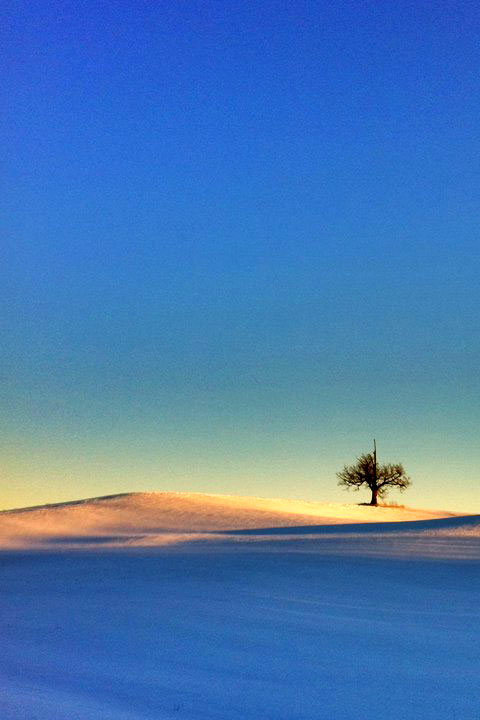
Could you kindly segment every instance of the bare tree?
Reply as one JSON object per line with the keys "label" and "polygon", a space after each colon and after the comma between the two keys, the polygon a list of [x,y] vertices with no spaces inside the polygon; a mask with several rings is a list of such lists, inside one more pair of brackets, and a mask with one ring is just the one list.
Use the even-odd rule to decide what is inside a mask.
{"label": "bare tree", "polygon": [[411,480],[406,474],[402,464],[398,463],[381,465],[377,464],[376,444],[374,439],[374,448],[373,453],[362,454],[354,465],[344,466],[343,470],[337,473],[339,480],[339,485],[349,489],[353,488],[356,492],[363,486],[367,486],[371,492],[371,498],[370,505],[378,506],[378,498],[383,498],[391,488],[397,488],[402,492],[411,485]]}

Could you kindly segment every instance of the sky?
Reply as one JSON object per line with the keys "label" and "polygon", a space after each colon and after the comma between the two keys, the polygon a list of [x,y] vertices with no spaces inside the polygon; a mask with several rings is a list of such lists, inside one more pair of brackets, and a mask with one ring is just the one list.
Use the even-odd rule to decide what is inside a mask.
{"label": "sky", "polygon": [[379,462],[402,462],[414,483],[405,495],[391,493],[392,502],[480,513],[479,157],[480,10],[474,2],[364,2],[262,1],[200,2],[5,0],[1,12],[2,56],[0,309],[1,313],[0,507],[8,508],[130,491],[191,491],[352,502],[369,500],[368,492],[348,493],[337,487],[336,472],[377,443]]}

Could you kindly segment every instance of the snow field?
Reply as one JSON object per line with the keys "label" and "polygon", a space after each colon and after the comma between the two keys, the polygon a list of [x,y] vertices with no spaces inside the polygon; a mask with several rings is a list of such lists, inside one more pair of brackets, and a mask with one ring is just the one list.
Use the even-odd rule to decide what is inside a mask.
{"label": "snow field", "polygon": [[[322,720],[412,720],[480,720],[480,538],[476,531],[479,517],[432,519],[413,524],[365,525],[322,526],[315,520],[282,527],[276,512],[273,525],[251,523],[226,536],[207,523],[187,541],[143,547],[127,545],[122,534],[146,532],[147,524],[136,530],[131,514],[129,527],[116,525],[122,539],[114,548],[96,540],[113,527],[92,523],[79,542],[66,543],[64,531],[43,536],[42,545],[0,551],[0,717],[4,720]],[[149,528],[155,533],[169,524],[158,518]],[[192,525],[178,522],[176,532],[193,531]],[[71,526],[71,540],[78,535],[79,526]],[[47,527],[56,525],[50,516]]]}

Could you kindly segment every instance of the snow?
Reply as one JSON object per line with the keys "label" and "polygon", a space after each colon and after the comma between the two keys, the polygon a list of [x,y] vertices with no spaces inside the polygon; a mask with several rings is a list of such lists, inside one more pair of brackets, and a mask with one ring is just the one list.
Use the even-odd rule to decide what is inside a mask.
{"label": "snow", "polygon": [[0,632],[0,717],[4,720],[314,720],[370,720],[387,717],[391,720],[478,720],[480,716],[480,647],[480,517],[429,511],[192,494],[158,493],[127,495],[0,513]]}
{"label": "snow", "polygon": [[0,547],[17,548],[63,546],[101,544],[107,546],[141,545],[154,546],[188,541],[213,533],[236,530],[245,535],[245,530],[297,527],[304,535],[306,526],[319,526],[428,520],[454,517],[453,513],[397,507],[374,507],[351,504],[345,504],[193,493],[131,493],[10,511],[0,512]]}

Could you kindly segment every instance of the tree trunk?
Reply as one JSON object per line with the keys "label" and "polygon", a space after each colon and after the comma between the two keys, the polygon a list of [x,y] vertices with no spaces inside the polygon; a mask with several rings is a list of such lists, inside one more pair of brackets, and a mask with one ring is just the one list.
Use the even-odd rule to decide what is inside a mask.
{"label": "tree trunk", "polygon": [[372,493],[372,497],[371,500],[370,505],[375,506],[379,505],[378,504],[378,488],[376,487],[372,488],[370,488]]}

